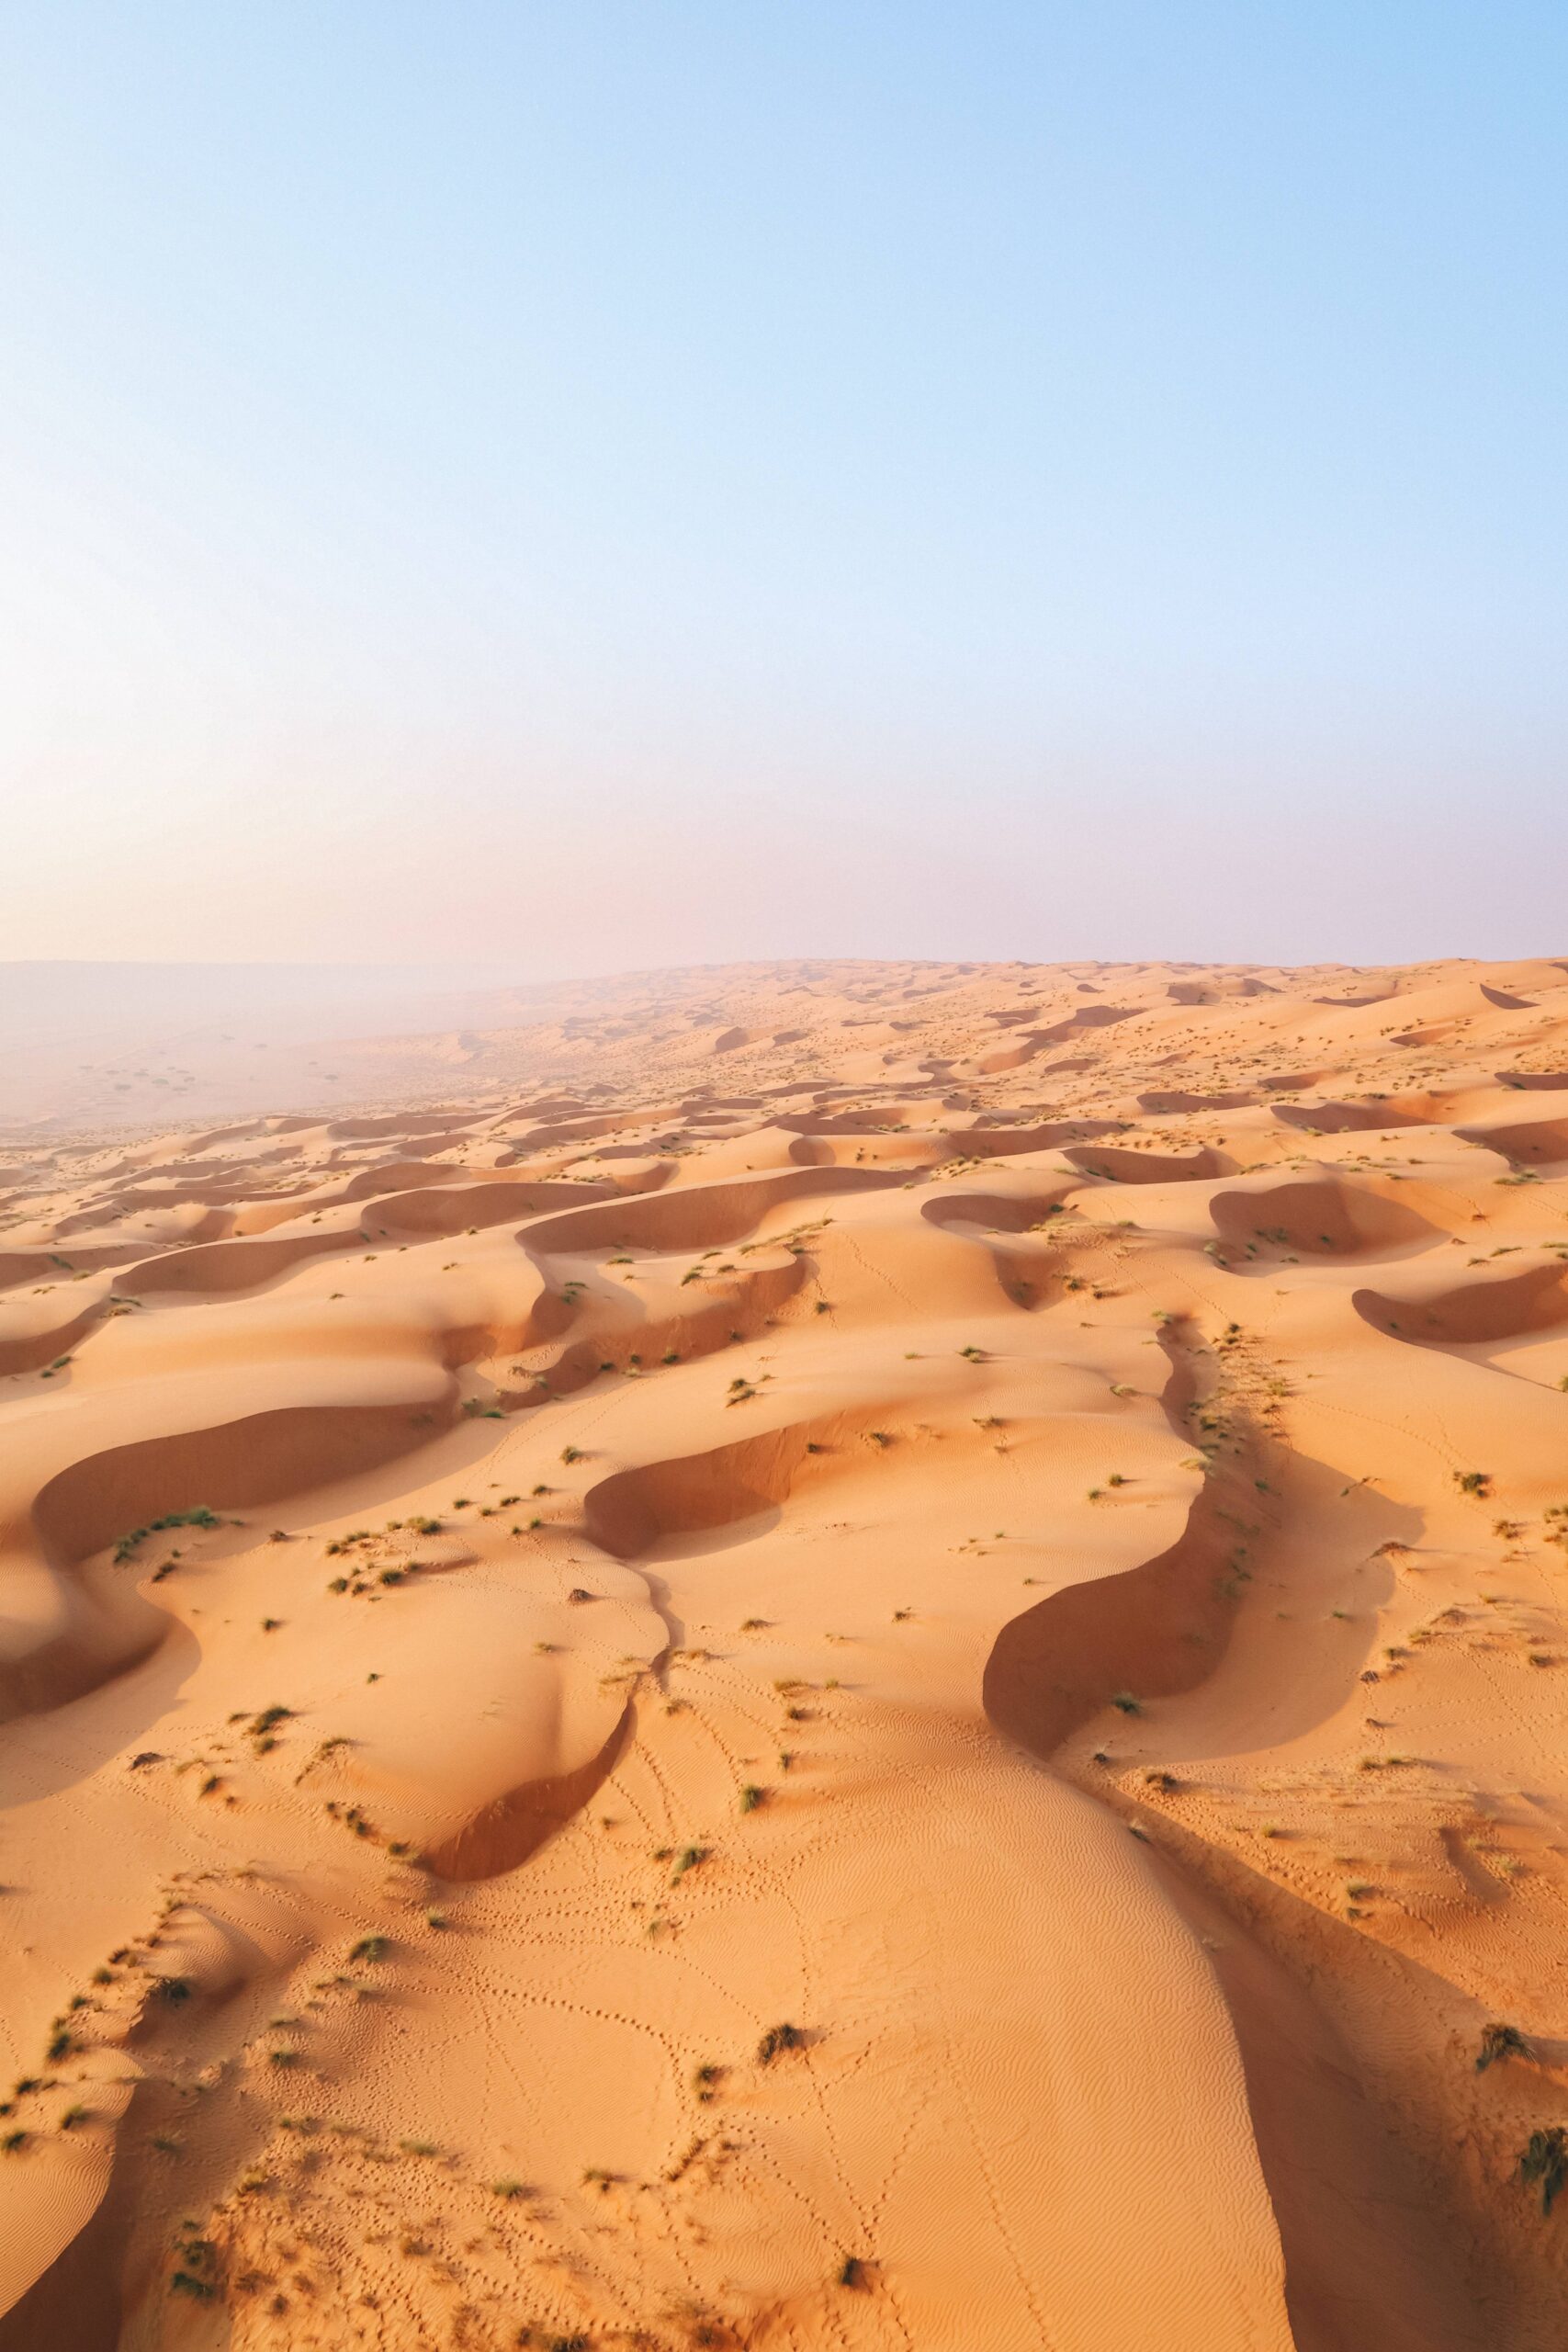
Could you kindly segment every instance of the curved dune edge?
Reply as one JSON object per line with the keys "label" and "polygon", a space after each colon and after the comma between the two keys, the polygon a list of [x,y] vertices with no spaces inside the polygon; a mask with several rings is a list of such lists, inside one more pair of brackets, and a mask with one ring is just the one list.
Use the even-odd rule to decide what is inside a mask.
{"label": "curved dune edge", "polygon": [[[1557,2352],[1565,2242],[1517,2174],[1530,2132],[1568,2125],[1568,2052],[1551,2004],[1568,1839],[1562,1548],[1568,1527],[1568,1155],[1559,1149],[1568,968],[1540,963],[1392,972],[816,966],[601,984],[473,1095],[300,1113],[11,1153],[0,1309],[0,1770],[8,2074],[0,2074],[0,2343],[112,2352],[468,2342],[899,2352],[1049,2343],[1059,2352]],[[1489,2021],[1524,2038],[1478,2072]]]}
{"label": "curved dune edge", "polygon": [[525,1783],[492,1802],[446,1838],[424,1850],[424,1864],[436,1878],[460,1884],[489,1879],[521,1868],[548,1839],[573,1820],[596,1795],[625,1748],[631,1726],[630,1702],[598,1754],[572,1771]]}
{"label": "curved dune edge", "polygon": [[1540,1331],[1568,1330],[1568,1268],[1552,1261],[1512,1273],[1481,1278],[1424,1296],[1403,1298],[1370,1288],[1355,1291],[1350,1301],[1356,1312],[1383,1334],[1416,1343],[1458,1347],[1490,1343]]}
{"label": "curved dune edge", "polygon": [[[1292,2340],[1300,2352],[1351,2352],[1370,2339],[1411,2352],[1458,2352],[1478,2342],[1470,2315],[1455,2308],[1456,2277],[1434,2216],[1419,2211],[1416,2171],[1386,2140],[1386,2121],[1369,2135],[1366,2096],[1353,2085],[1348,2052],[1316,2002],[1300,1949],[1271,1950],[1280,1911],[1271,1889],[1242,1886],[1234,1871],[1213,1886],[1201,1870],[1183,1882],[1180,1840],[1171,1855],[1183,1908],[1208,1930],[1243,2058],[1258,2153],[1280,2232]],[[1258,1473],[1271,1465],[1266,1431],[1247,1422],[1233,1454],[1203,1486],[1174,1545],[1124,1574],[1065,1587],[1002,1628],[985,1664],[985,1711],[999,1731],[1048,1763],[1082,1725],[1102,1720],[1118,1693],[1136,1692],[1138,1704],[1199,1690],[1219,1666],[1250,1570],[1236,1529],[1257,1511]],[[1201,1392],[1196,1365],[1175,1351],[1166,1402],[1178,1427],[1193,1419]],[[1348,2305],[1339,2272],[1348,2226],[1367,2263]]]}

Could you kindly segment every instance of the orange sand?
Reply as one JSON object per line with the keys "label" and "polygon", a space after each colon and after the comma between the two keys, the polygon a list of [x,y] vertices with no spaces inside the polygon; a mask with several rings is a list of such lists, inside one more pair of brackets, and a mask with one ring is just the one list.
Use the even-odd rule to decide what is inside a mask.
{"label": "orange sand", "polygon": [[[1561,2342],[1568,2201],[1550,2218],[1516,2167],[1530,2134],[1567,2122],[1568,962],[1378,971],[834,965],[661,974],[556,991],[524,1028],[345,1046],[367,1109],[238,1119],[220,1130],[21,1144],[0,1155],[0,1760],[6,2111],[0,2119],[0,2349],[745,2346],[811,2352],[1544,2352]],[[1476,2070],[1486,2024],[1514,2026],[1524,2046]]]}

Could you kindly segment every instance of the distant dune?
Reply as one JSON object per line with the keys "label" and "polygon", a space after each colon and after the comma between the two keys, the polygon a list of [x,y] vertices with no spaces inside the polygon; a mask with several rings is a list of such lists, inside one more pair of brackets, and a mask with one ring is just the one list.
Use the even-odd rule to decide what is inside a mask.
{"label": "distant dune", "polygon": [[533,993],[501,967],[214,965],[0,961],[0,1136],[51,1126],[107,1131],[178,1116],[236,1114],[287,1099],[322,1104],[355,1100],[355,1084],[386,1078],[386,1046],[367,1064],[350,1043],[344,1068],[328,1048],[344,1039],[427,1036],[462,1027],[476,1018],[518,1017]]}
{"label": "distant dune", "polygon": [[1568,1836],[1568,960],[1378,969],[832,963],[688,969],[539,988],[489,975],[310,983],[157,989],[111,1017],[101,984],[0,1016],[1,1908],[9,2070],[0,2121],[0,2352],[730,2346],[828,2352],[1558,2352],[1564,2303],[1568,2053],[1562,1982]]}

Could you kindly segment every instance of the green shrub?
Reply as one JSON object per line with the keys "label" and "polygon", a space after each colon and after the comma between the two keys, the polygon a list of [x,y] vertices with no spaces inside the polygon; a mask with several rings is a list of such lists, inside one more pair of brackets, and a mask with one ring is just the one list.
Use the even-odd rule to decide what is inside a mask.
{"label": "green shrub", "polygon": [[1533,2132],[1518,2160],[1518,2173],[1526,2185],[1540,2184],[1542,2214],[1550,2214],[1553,2201],[1568,2177],[1568,2132],[1561,2126],[1553,2126]]}
{"label": "green shrub", "polygon": [[1477,2072],[1484,2071],[1496,2061],[1510,2056],[1530,2056],[1530,2045],[1522,2032],[1512,2025],[1493,2021],[1483,2027],[1475,2068]]}

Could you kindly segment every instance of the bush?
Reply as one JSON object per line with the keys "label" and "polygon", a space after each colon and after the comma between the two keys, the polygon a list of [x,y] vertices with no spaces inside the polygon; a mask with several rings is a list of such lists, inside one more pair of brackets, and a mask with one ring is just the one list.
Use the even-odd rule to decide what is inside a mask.
{"label": "bush", "polygon": [[1483,2072],[1498,2060],[1510,2056],[1530,2056],[1530,2044],[1519,2030],[1509,2024],[1493,2021],[1483,2027],[1475,2068],[1477,2072]]}
{"label": "bush", "polygon": [[1553,2126],[1533,2132],[1517,2162],[1520,2177],[1528,2185],[1540,2184],[1542,2214],[1550,2214],[1552,2204],[1568,2176],[1568,2132],[1561,2126]]}

